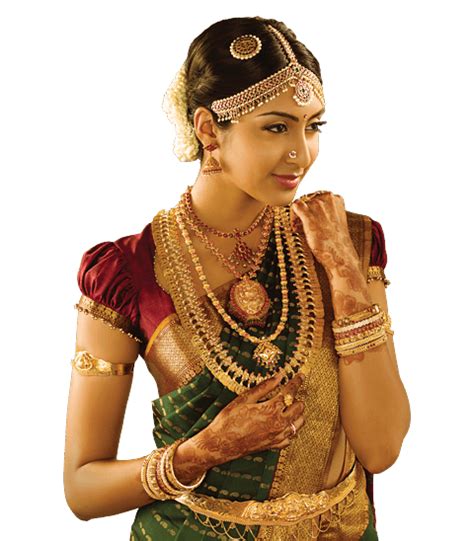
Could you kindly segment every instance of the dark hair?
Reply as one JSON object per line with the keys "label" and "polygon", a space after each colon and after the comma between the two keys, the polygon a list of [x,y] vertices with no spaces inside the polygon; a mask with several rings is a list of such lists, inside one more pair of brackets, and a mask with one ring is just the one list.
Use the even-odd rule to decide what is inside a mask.
{"label": "dark hair", "polygon": [[[303,43],[297,40],[295,34],[281,21],[256,17],[233,18],[222,20],[211,25],[193,40],[189,48],[185,65],[187,82],[187,114],[189,122],[193,124],[194,113],[199,106],[204,106],[211,112],[217,124],[217,116],[209,107],[214,100],[224,98],[239,92],[265,78],[288,65],[288,59],[277,37],[265,25],[272,25],[283,34],[290,44],[298,60],[301,64],[315,73],[322,82],[319,62]],[[236,59],[230,54],[229,47],[232,41],[241,34],[255,34],[262,40],[262,49],[255,57],[244,61]],[[228,119],[218,124],[221,129],[227,129],[232,125]],[[198,159],[202,160],[203,154],[202,144],[200,142]]]}

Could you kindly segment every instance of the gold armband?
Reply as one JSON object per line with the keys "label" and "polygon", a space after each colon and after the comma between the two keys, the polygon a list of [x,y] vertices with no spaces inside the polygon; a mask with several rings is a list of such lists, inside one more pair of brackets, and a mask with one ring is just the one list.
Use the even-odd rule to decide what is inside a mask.
{"label": "gold armband", "polygon": [[368,268],[367,279],[367,283],[377,280],[383,281],[385,287],[387,287],[390,283],[390,281],[386,278],[384,270],[385,269],[381,266],[369,266]]}
{"label": "gold armband", "polygon": [[113,363],[95,357],[87,351],[77,351],[75,356],[71,363],[73,367],[81,374],[90,376],[95,375],[101,376],[120,375],[127,375],[133,373],[134,363]]}

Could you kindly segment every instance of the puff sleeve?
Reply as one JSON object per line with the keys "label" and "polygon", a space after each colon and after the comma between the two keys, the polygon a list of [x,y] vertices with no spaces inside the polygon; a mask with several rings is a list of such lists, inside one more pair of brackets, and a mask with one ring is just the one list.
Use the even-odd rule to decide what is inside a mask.
{"label": "puff sleeve", "polygon": [[138,292],[135,286],[124,254],[114,242],[106,241],[95,245],[84,253],[81,260],[77,277],[78,285],[82,295],[75,308],[103,321],[110,326],[126,334],[138,342],[143,342],[139,328]]}
{"label": "puff sleeve", "polygon": [[391,283],[386,277],[384,272],[387,262],[387,255],[385,245],[385,239],[383,230],[381,224],[371,218],[372,226],[372,239],[370,260],[370,264],[368,274],[368,282],[375,280],[382,280],[386,288]]}

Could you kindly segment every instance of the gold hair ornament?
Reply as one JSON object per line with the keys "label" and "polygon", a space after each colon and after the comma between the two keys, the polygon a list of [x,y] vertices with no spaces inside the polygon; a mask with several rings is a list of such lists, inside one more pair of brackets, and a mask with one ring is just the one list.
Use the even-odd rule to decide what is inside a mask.
{"label": "gold hair ornament", "polygon": [[250,34],[246,34],[238,37],[233,40],[229,48],[232,56],[237,59],[241,60],[245,60],[250,59],[257,55],[260,51],[262,47],[262,43],[259,37]]}
{"label": "gold hair ornament", "polygon": [[289,65],[270,76],[240,92],[231,96],[213,101],[210,107],[217,114],[219,122],[227,120],[238,123],[238,117],[250,112],[268,102],[291,88],[294,88],[294,99],[298,105],[303,106],[308,105],[316,95],[324,107],[325,103],[322,85],[317,75],[307,68],[299,63],[289,43],[282,33],[272,26],[267,24],[268,29],[276,35],[289,61]]}

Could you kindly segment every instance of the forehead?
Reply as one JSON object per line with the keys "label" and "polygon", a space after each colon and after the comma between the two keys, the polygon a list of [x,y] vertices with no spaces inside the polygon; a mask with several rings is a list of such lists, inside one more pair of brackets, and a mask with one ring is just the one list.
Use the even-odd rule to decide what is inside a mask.
{"label": "forehead", "polygon": [[273,111],[285,112],[301,119],[308,118],[319,112],[323,109],[323,106],[319,99],[314,95],[313,99],[308,105],[302,106],[298,105],[293,98],[294,91],[292,87],[288,91],[281,94],[277,97],[261,106],[256,108],[255,110],[241,117],[241,121],[246,118],[249,120],[253,120],[259,117],[263,114]]}

